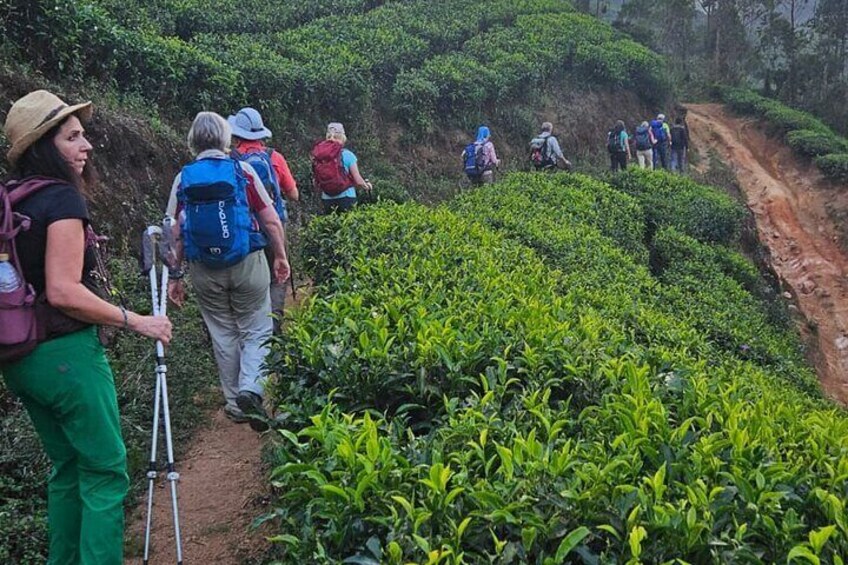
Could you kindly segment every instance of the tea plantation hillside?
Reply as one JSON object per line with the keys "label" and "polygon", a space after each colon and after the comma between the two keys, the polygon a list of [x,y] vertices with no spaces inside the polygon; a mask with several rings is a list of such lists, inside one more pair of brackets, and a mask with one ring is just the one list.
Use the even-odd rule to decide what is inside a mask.
{"label": "tea plantation hillside", "polygon": [[155,120],[170,122],[183,129],[198,110],[214,110],[227,115],[248,104],[260,109],[275,135],[273,141],[290,155],[296,173],[304,182],[308,174],[307,150],[328,120],[345,121],[351,142],[374,179],[397,180],[432,199],[451,193],[458,165],[443,156],[458,154],[473,129],[483,121],[492,126],[508,167],[522,166],[526,160],[526,144],[543,119],[555,120],[569,156],[598,153],[614,114],[648,115],[670,96],[662,59],[595,18],[575,12],[565,0],[492,0],[485,2],[410,0],[399,1],[329,0],[308,3],[273,0],[251,8],[247,19],[237,3],[214,0],[168,0],[119,2],[112,0],[7,0],[1,5],[6,27],[0,39],[0,53],[8,60],[20,61],[64,85],[74,85],[85,96],[118,96],[147,105]]}
{"label": "tea plantation hillside", "polygon": [[275,394],[290,424],[280,437],[272,479],[278,497],[269,516],[283,563],[563,563],[725,563],[784,562],[841,563],[848,550],[845,493],[848,464],[848,417],[822,398],[792,329],[775,323],[755,269],[731,249],[738,237],[742,209],[726,197],[690,181],[662,174],[627,173],[606,184],[585,176],[516,174],[501,183],[469,193],[437,209],[387,204],[312,222],[305,245],[319,292],[292,320],[286,338],[274,344]]}
{"label": "tea plantation hillside", "polygon": [[[282,563],[438,564],[519,563],[841,563],[848,552],[848,418],[823,397],[787,314],[754,265],[736,251],[745,210],[723,193],[681,177],[633,171],[602,179],[579,174],[544,175],[512,172],[494,186],[460,193],[458,154],[477,124],[488,123],[508,169],[526,168],[526,143],[544,119],[554,120],[567,153],[586,171],[600,161],[610,121],[654,115],[673,99],[663,58],[562,0],[314,0],[273,0],[247,5],[219,0],[0,0],[0,93],[4,103],[44,86],[71,100],[94,99],[97,114],[89,127],[104,181],[92,200],[95,222],[113,237],[115,287],[142,312],[150,299],[131,259],[138,229],[159,217],[171,179],[188,156],[182,146],[187,125],[200,109],[229,114],[248,104],[260,109],[292,166],[305,200],[292,207],[297,273],[304,266],[316,292],[288,319],[285,334],[271,345],[272,392],[282,430],[273,435],[270,510],[257,520],[274,544],[270,558]],[[26,416],[6,390],[0,387],[0,562],[42,563],[46,556],[46,461]],[[341,120],[379,200],[344,216],[312,218],[307,150],[329,120]],[[174,319],[178,332],[170,352],[181,442],[203,418],[215,371],[199,316],[191,305]],[[152,355],[147,343],[123,337],[111,349],[132,476],[142,480],[148,426]]]}

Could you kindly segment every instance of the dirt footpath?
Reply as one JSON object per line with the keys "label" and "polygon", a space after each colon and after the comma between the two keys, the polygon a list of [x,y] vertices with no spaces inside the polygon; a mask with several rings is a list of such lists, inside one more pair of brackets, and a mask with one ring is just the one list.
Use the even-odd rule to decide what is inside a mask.
{"label": "dirt footpath", "polygon": [[823,386],[827,393],[844,404],[848,404],[848,278],[848,257],[838,244],[839,232],[828,214],[827,206],[834,195],[833,189],[814,166],[797,158],[789,147],[770,138],[754,119],[736,117],[717,104],[689,104],[687,119],[694,149],[705,155],[708,149],[715,150],[735,172],[741,188],[754,215],[762,243],[770,252],[772,266],[808,323],[804,330],[814,348],[814,360]]}
{"label": "dirt footpath", "polygon": [[[181,478],[177,487],[183,545],[183,559],[186,564],[241,564],[249,556],[260,554],[268,547],[262,535],[248,530],[252,520],[262,512],[263,487],[268,488],[260,458],[262,443],[260,436],[247,425],[231,423],[219,408],[212,416],[208,427],[197,431],[192,447],[175,463]],[[161,474],[154,496],[151,565],[176,563],[173,522],[171,512],[170,488],[165,482]],[[142,563],[147,492],[145,487],[144,494],[129,521],[127,533],[131,550],[127,552],[127,563]]]}

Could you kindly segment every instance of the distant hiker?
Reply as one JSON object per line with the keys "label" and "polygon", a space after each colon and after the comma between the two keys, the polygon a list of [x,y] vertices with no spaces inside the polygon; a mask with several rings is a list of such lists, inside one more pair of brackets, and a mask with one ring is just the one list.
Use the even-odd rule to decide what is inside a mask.
{"label": "distant hiker", "polygon": [[467,145],[461,155],[465,173],[473,185],[494,183],[494,171],[500,164],[491,137],[489,128],[481,125],[478,129],[475,141]]}
{"label": "distant hiker", "polygon": [[651,131],[655,140],[653,155],[653,162],[654,168],[660,166],[664,169],[668,169],[668,149],[670,138],[670,133],[667,124],[664,123],[665,115],[659,114],[656,119],[651,121],[650,125]]}
{"label": "distant hiker", "polygon": [[643,121],[636,129],[634,133],[634,142],[639,168],[653,170],[653,148],[655,140],[650,127],[647,121]]}
{"label": "distant hiker", "polygon": [[[7,115],[4,130],[11,146],[7,156],[13,180],[5,185],[14,211],[30,218],[32,226],[7,242],[0,241],[0,253],[7,254],[5,276],[0,282],[0,334],[6,339],[12,331],[21,329],[25,312],[18,310],[16,322],[5,315],[14,311],[12,299],[30,296],[23,282],[31,284],[40,313],[29,310],[34,329],[26,343],[19,342],[14,353],[7,344],[0,346],[0,369],[8,389],[20,398],[53,466],[48,481],[49,563],[123,564],[124,500],[129,486],[126,451],[121,432],[114,378],[97,333],[97,325],[120,327],[167,344],[171,338],[172,325],[166,317],[142,316],[104,300],[102,260],[98,259],[97,240],[91,229],[86,196],[97,180],[90,159],[92,149],[83,125],[92,115],[91,102],[69,105],[53,94],[39,89],[15,101]],[[0,217],[6,207],[0,202]]]}
{"label": "distant hiker", "polygon": [[626,170],[628,161],[632,158],[630,148],[629,139],[624,122],[619,119],[612,130],[608,133],[607,146],[611,164],[611,171]]}
{"label": "distant hiker", "polygon": [[249,416],[264,417],[263,398],[264,361],[268,351],[267,341],[272,333],[269,268],[263,249],[269,242],[273,248],[273,273],[278,281],[287,281],[289,274],[283,226],[262,180],[250,164],[232,159],[227,153],[232,133],[228,122],[215,112],[199,112],[188,133],[188,145],[197,159],[184,167],[174,180],[166,214],[178,220],[174,225],[175,267],[170,274],[169,295],[177,307],[183,304],[185,296],[181,267],[183,256],[187,259],[201,313],[210,333],[225,401],[225,415],[237,422],[249,421],[255,431],[264,431],[268,426],[262,419]]}
{"label": "distant hiker", "polygon": [[559,168],[567,170],[571,170],[572,166],[571,162],[566,159],[556,137],[553,134],[553,126],[551,122],[544,122],[541,126],[541,132],[530,141],[530,160],[532,164],[537,171],[543,170],[554,171]]}
{"label": "distant hiker", "polygon": [[[283,155],[277,151],[265,145],[264,140],[272,137],[272,132],[265,127],[260,113],[251,107],[241,108],[237,114],[229,116],[227,120],[233,132],[233,147],[231,157],[249,163],[257,173],[274,203],[274,207],[278,214],[285,230],[288,218],[286,200],[298,201],[299,195],[296,182]],[[270,291],[271,295],[272,311],[275,316],[275,327],[278,327],[284,310],[286,291],[287,286],[284,281],[278,281],[272,272]],[[265,252],[269,266],[273,264],[273,249],[266,245]]]}
{"label": "distant hiker", "polygon": [[313,186],[316,193],[320,193],[322,201],[322,213],[344,212],[353,208],[357,202],[357,187],[370,193],[372,184],[361,176],[356,155],[351,151],[344,148],[347,139],[343,125],[337,122],[328,124],[325,139],[316,143],[311,152],[313,180]]}
{"label": "distant hiker", "polygon": [[685,172],[689,142],[688,131],[681,116],[675,119],[675,124],[671,129],[671,170],[683,173]]}

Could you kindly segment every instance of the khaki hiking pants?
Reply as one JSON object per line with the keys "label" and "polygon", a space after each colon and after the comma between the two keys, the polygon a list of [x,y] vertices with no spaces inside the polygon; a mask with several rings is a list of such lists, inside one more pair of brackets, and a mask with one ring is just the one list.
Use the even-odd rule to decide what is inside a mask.
{"label": "khaki hiking pants", "polygon": [[266,342],[272,334],[273,327],[271,315],[270,282],[270,272],[264,252],[260,250],[251,253],[239,263],[226,269],[211,269],[198,262],[190,263],[190,270],[201,313],[210,333],[223,392],[227,405],[236,410],[236,397],[240,391],[249,391],[264,397],[264,362],[269,349]]}

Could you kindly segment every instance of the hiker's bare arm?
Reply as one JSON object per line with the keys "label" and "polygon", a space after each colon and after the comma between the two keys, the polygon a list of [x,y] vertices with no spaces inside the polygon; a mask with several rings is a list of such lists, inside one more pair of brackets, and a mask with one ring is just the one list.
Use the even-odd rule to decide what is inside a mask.
{"label": "hiker's bare arm", "polygon": [[[171,222],[171,242],[173,258],[175,267],[182,267],[184,258],[184,248],[179,220]],[[182,277],[177,279],[170,279],[168,283],[168,296],[172,303],[179,309],[185,303],[186,292]]]}
{"label": "hiker's bare arm", "polygon": [[262,226],[264,232],[268,237],[275,255],[276,256],[286,257],[285,244],[285,229],[282,224],[279,217],[273,207],[267,206],[257,214]]}
{"label": "hiker's bare arm", "polygon": [[287,162],[279,152],[272,153],[272,164],[277,176],[280,186],[284,195],[287,200],[295,201],[299,201],[299,191],[295,180],[292,174]]}
{"label": "hiker's bare arm", "polygon": [[364,189],[370,191],[372,187],[371,183],[365,180],[361,175],[358,168],[358,164],[354,163],[349,170],[351,177],[353,180],[356,187]]}
{"label": "hiker's bare arm", "polygon": [[288,279],[290,273],[290,269],[285,248],[285,228],[281,222],[278,215],[273,207],[267,206],[258,214],[263,230],[270,240],[274,254],[273,272],[278,282],[282,282]]}
{"label": "hiker's bare arm", "polygon": [[[46,296],[49,303],[71,317],[88,323],[124,327],[124,315],[120,308],[111,304],[94,294],[82,283],[81,276],[83,270],[85,247],[85,233],[82,220],[77,219],[67,219],[54,222],[48,226],[45,259]],[[127,324],[128,328],[144,335],[161,340],[167,345],[171,337],[171,322],[165,317],[142,316],[132,312],[127,312]]]}
{"label": "hiker's bare arm", "polygon": [[184,247],[181,232],[180,222],[174,219],[171,223],[171,249],[173,256],[173,266],[178,268],[183,265],[184,257]]}

